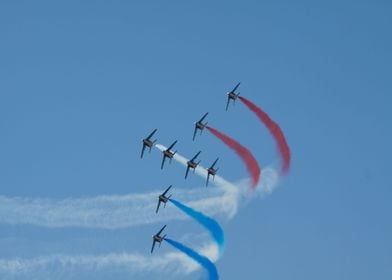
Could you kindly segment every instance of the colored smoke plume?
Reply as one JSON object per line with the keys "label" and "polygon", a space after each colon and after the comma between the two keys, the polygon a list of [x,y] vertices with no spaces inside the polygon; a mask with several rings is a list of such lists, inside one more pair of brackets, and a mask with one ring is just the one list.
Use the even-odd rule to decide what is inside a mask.
{"label": "colored smoke plume", "polygon": [[216,220],[213,219],[207,216],[202,213],[191,208],[174,199],[169,199],[169,201],[173,203],[175,206],[194,219],[209,231],[213,238],[217,244],[219,249],[219,255],[223,255],[225,239],[224,241],[224,233],[221,227]]}
{"label": "colored smoke plume", "polygon": [[178,242],[168,238],[165,238],[165,242],[166,241],[171,245],[185,254],[194,260],[202,266],[208,271],[210,280],[215,280],[219,279],[218,273],[216,267],[213,262],[211,262],[208,258],[197,253],[197,252],[190,248]]}
{"label": "colored smoke plume", "polygon": [[240,96],[238,98],[252,111],[256,114],[258,118],[262,121],[269,131],[273,136],[277,144],[283,163],[281,171],[282,175],[286,175],[290,167],[291,156],[290,149],[288,145],[284,135],[279,125],[268,116],[269,115],[250,101],[244,97]]}
{"label": "colored smoke plume", "polygon": [[234,150],[241,158],[244,162],[250,174],[252,179],[251,183],[251,187],[254,189],[257,185],[260,179],[261,171],[259,165],[257,161],[250,151],[245,147],[230,137],[211,127],[207,126],[206,128],[213,134],[222,141],[230,148]]}

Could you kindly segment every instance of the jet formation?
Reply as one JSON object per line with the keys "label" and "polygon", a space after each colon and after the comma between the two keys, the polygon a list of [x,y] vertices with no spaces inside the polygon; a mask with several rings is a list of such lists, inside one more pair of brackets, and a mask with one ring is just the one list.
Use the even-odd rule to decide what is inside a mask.
{"label": "jet formation", "polygon": [[[143,144],[140,157],[143,158],[144,154],[146,148],[148,148],[151,153],[151,149],[155,144],[158,139],[152,140],[152,138],[158,129],[154,129],[146,138],[142,139],[142,144]],[[185,174],[185,179],[187,179],[190,169],[194,172],[202,160],[197,160],[198,156],[202,153],[199,151],[188,161]],[[169,159],[170,162],[177,152],[172,150],[177,143],[176,139],[168,148],[162,151],[163,155],[161,166],[163,170],[166,159]],[[209,122],[203,122],[209,113],[207,112],[195,123],[192,140],[194,141],[196,137],[198,131],[200,131],[200,135]],[[163,202],[164,209],[172,194],[168,195],[168,193],[172,187],[171,184],[163,193],[158,196],[158,202],[155,213],[158,214],[161,205]],[[152,254],[157,243],[159,244],[159,248],[166,235],[167,234],[161,235],[165,229],[167,225],[164,225],[156,234],[152,236],[153,241],[151,249],[151,254]],[[219,159],[220,158],[216,158],[212,164],[207,170],[206,186],[208,186],[211,176],[214,181],[215,176],[219,169],[215,167]],[[239,82],[231,91],[227,93],[227,97],[226,110],[227,112],[231,99],[233,102],[233,106],[240,93],[235,93],[240,85]]]}

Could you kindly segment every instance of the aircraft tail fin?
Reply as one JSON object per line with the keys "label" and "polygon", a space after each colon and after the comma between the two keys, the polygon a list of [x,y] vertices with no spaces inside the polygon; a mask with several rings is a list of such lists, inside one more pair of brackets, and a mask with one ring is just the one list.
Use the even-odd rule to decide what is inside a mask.
{"label": "aircraft tail fin", "polygon": [[[170,195],[166,198],[169,200],[170,199],[172,195]],[[164,207],[165,209],[166,204],[165,202]]]}

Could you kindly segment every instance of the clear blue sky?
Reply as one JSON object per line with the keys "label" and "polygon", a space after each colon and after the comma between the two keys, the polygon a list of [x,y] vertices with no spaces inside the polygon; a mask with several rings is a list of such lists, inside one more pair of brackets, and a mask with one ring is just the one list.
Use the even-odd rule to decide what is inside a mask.
{"label": "clear blue sky", "polygon": [[[273,194],[245,205],[232,221],[221,221],[227,237],[226,252],[217,264],[222,279],[357,279],[391,279],[392,275],[392,184],[390,165],[392,136],[391,127],[392,4],[385,1],[200,1],[64,1],[2,1],[0,9],[0,196],[10,197],[58,199],[92,197],[98,195],[140,193],[163,188],[172,183],[179,188],[199,188],[205,183],[196,175],[184,182],[184,167],[174,163],[162,172],[159,168],[161,156],[156,150],[143,161],[139,159],[140,139],[157,127],[159,142],[167,145],[178,138],[178,151],[189,157],[201,148],[204,165],[220,156],[221,175],[232,181],[247,177],[246,170],[236,156],[206,132],[194,144],[191,140],[194,121],[208,110],[210,124],[235,137],[252,150],[263,167],[278,160],[273,140],[252,114],[240,103],[224,112],[226,92],[241,80],[241,93],[267,111],[282,127],[292,151],[292,166],[289,175]],[[135,251],[148,255],[150,238],[160,224],[117,230],[70,228],[51,229],[37,226],[0,224],[0,259],[27,258],[57,254],[77,255]],[[174,222],[168,231],[172,238],[203,230],[192,222]],[[123,271],[109,267],[99,277],[122,279],[153,279],[157,274],[129,276]],[[93,271],[72,275],[64,271],[47,279],[100,279]],[[173,251],[166,243],[157,254]],[[189,274],[189,279],[198,279],[200,273]]]}

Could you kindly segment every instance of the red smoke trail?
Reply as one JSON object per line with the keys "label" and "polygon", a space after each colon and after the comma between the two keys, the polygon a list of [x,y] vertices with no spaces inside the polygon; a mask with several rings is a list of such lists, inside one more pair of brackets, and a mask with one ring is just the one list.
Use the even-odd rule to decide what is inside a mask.
{"label": "red smoke trail", "polygon": [[281,171],[283,175],[286,175],[290,167],[291,155],[290,149],[287,143],[284,135],[281,129],[278,124],[269,117],[268,114],[254,104],[252,102],[241,96],[237,97],[252,111],[256,114],[258,118],[262,121],[269,131],[273,136],[277,144],[281,157],[283,161],[282,169]]}
{"label": "red smoke trail", "polygon": [[245,163],[248,170],[251,175],[252,179],[252,182],[251,187],[254,188],[257,186],[260,176],[260,172],[261,173],[259,165],[255,158],[249,150],[233,139],[226,135],[211,127],[207,126],[206,128],[213,134],[221,140],[229,147],[235,151],[242,159]]}

